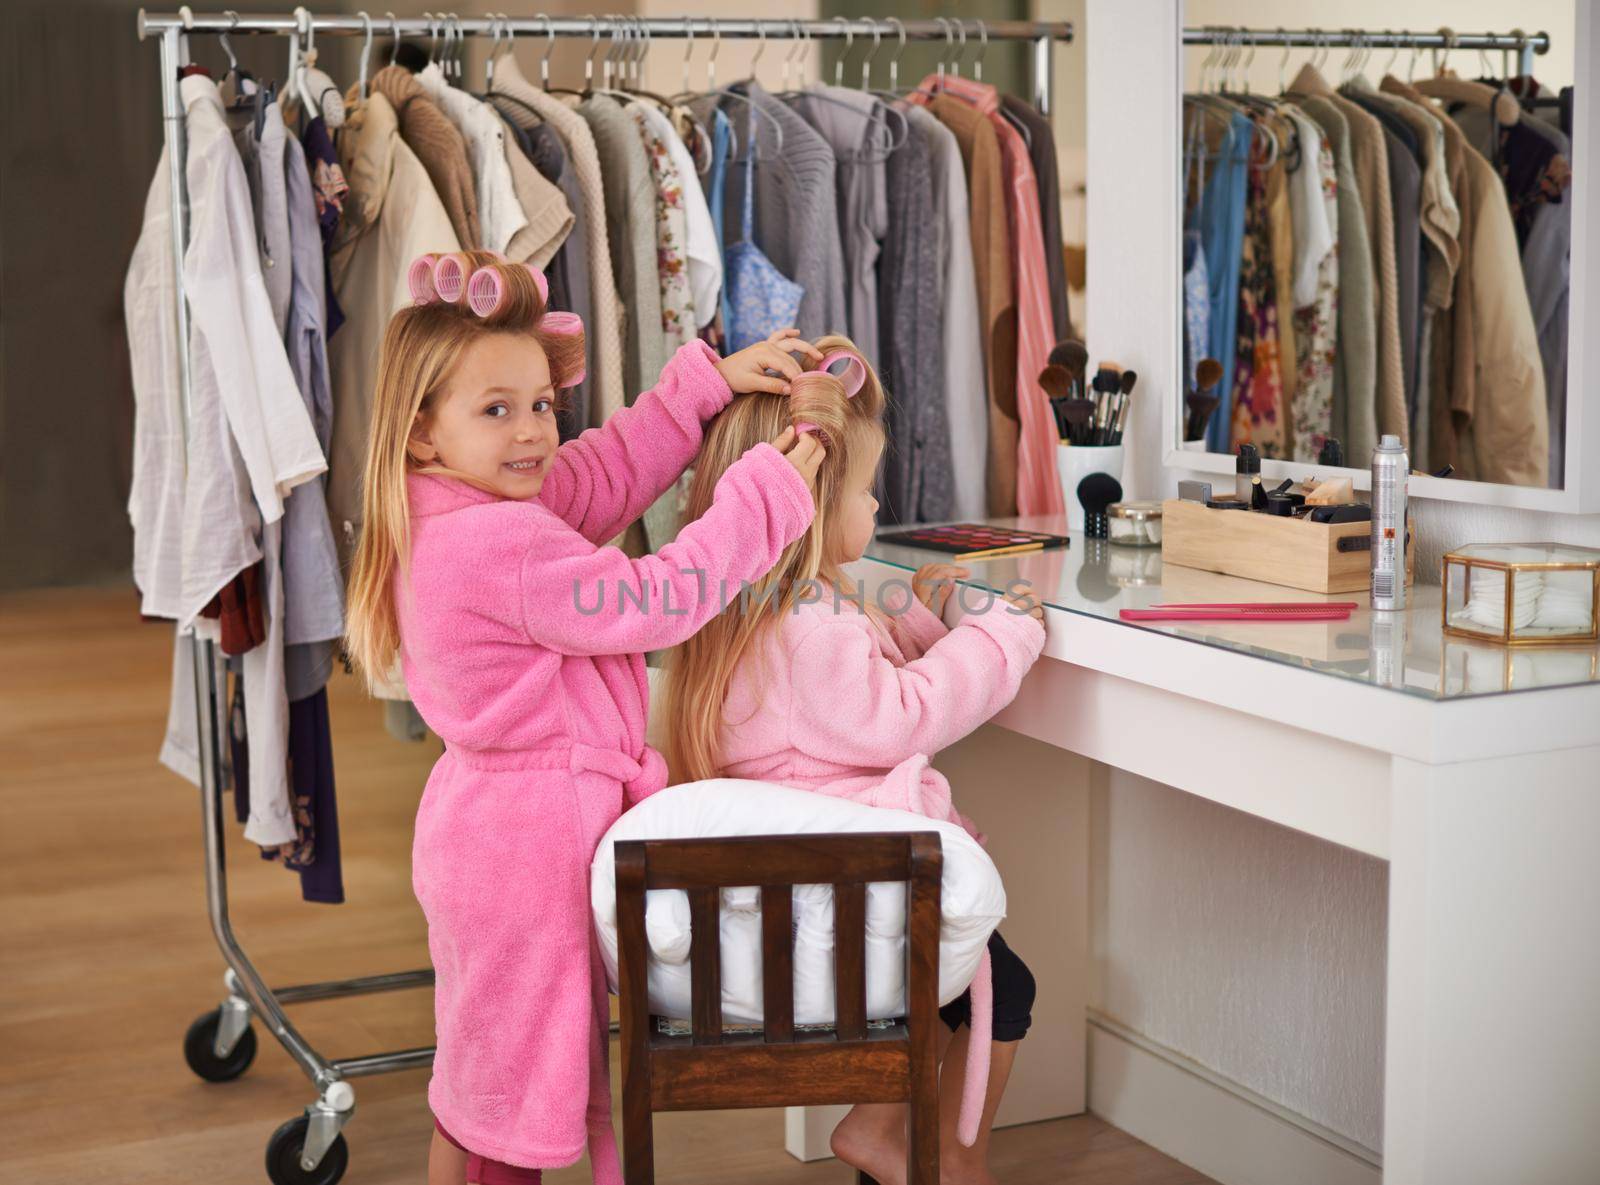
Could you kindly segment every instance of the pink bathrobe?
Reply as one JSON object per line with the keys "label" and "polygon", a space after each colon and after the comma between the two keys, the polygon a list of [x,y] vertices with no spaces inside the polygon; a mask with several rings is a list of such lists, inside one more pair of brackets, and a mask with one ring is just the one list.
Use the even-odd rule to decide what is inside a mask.
{"label": "pink bathrobe", "polygon": [[[985,612],[968,613],[953,630],[912,596],[904,613],[888,616],[889,637],[849,600],[841,597],[836,610],[831,594],[782,616],[742,660],[730,683],[719,741],[726,775],[774,782],[957,823],[981,840],[974,826],[955,809],[947,779],[930,765],[931,755],[975,730],[1009,703],[1043,648],[1046,631],[1036,619],[997,599]],[[969,1147],[976,1137],[988,1074],[991,994],[987,952],[972,986],[972,1034],[958,1135]]]}
{"label": "pink bathrobe", "polygon": [[588,870],[598,839],[625,808],[665,786],[666,763],[644,743],[648,686],[642,652],[684,641],[720,610],[719,581],[753,580],[769,569],[814,518],[812,497],[799,473],[770,445],[758,446],[723,474],[708,512],[656,555],[634,560],[602,544],[649,507],[697,455],[703,427],[732,397],[707,346],[693,341],[676,352],[655,389],[559,450],[537,501],[503,500],[453,480],[413,475],[409,480],[411,551],[409,596],[403,575],[396,584],[406,685],[422,717],[446,743],[418,809],[413,856],[414,889],[427,918],[436,985],[437,1052],[428,1097],[436,1118],[464,1146],[485,1157],[527,1167],[560,1167],[579,1160],[587,1139],[596,1182],[621,1184],[610,1120],[606,984],[592,937]]}

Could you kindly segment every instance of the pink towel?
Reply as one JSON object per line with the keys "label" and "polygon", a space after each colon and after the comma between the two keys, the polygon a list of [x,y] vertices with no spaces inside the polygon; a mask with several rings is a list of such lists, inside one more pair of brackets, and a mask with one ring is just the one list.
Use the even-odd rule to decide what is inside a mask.
{"label": "pink towel", "polygon": [[427,918],[434,967],[437,1050],[428,1096],[434,1115],[464,1146],[485,1157],[538,1169],[571,1165],[588,1146],[597,1183],[622,1185],[610,1118],[606,984],[594,945],[588,893],[590,863],[597,841],[624,808],[665,785],[665,763],[644,741],[647,687],[642,651],[676,645],[720,611],[717,584],[758,578],[808,526],[815,512],[806,483],[774,447],[761,445],[725,472],[710,510],[657,555],[634,560],[601,544],[644,511],[698,454],[702,425],[732,398],[708,349],[696,341],[678,350],[655,389],[559,450],[539,500],[512,502],[437,476],[409,480],[412,541],[409,585],[396,581],[407,688],[424,720],[446,743],[418,809],[413,855],[413,886]]}

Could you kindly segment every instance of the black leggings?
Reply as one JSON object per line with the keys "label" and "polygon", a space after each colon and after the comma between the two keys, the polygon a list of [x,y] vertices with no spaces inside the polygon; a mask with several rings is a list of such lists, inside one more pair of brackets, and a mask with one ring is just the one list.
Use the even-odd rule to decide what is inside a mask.
{"label": "black leggings", "polygon": [[[996,1041],[1018,1041],[1025,1036],[1031,1024],[1031,1011],[1036,993],[1035,979],[1027,966],[1008,946],[999,932],[995,930],[988,942],[993,990],[992,1039]],[[963,1024],[971,1024],[971,999],[969,990],[940,1009],[941,1020],[954,1032]]]}

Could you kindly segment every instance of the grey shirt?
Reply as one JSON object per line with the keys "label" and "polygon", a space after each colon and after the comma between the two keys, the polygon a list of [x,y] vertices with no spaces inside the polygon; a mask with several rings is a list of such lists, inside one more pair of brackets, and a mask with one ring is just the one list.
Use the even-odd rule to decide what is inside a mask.
{"label": "grey shirt", "polygon": [[624,306],[623,329],[625,400],[630,406],[641,391],[655,384],[670,355],[662,327],[657,238],[657,197],[651,169],[636,122],[611,97],[598,95],[585,99],[576,109],[592,133],[603,176],[607,227],[618,294]]}
{"label": "grey shirt", "polygon": [[938,244],[938,274],[943,277],[941,342],[943,359],[944,400],[949,444],[951,493],[950,518],[970,520],[987,516],[986,473],[988,438],[987,392],[965,170],[959,143],[954,133],[924,107],[912,106],[907,113],[913,125],[927,134],[930,147],[934,236]]}
{"label": "grey shirt", "polygon": [[877,269],[882,241],[889,225],[886,177],[887,136],[883,119],[875,116],[883,104],[877,97],[856,89],[817,84],[795,107],[827,141],[836,157],[837,219],[841,234],[846,283],[849,335],[872,364],[881,362]]}
{"label": "grey shirt", "polygon": [[886,415],[888,438],[882,477],[885,523],[933,522],[949,517],[951,502],[949,427],[944,404],[941,282],[937,238],[928,231],[934,222],[930,140],[920,126],[908,122],[905,141],[888,159],[886,174],[889,207],[896,213],[885,238],[879,273],[879,306],[885,331],[881,377],[891,394]]}
{"label": "grey shirt", "polygon": [[284,161],[288,134],[277,102],[268,102],[263,105],[262,125],[258,136],[253,112],[230,116],[230,123],[243,122],[234,128],[234,137],[251,191],[262,275],[275,321],[281,334],[285,329],[293,285],[290,240],[285,188]]}
{"label": "grey shirt", "polygon": [[755,243],[780,272],[803,287],[797,326],[807,338],[849,330],[844,258],[837,213],[836,158],[827,141],[802,118],[752,80],[740,85],[761,114],[753,117],[747,104],[736,104],[728,110],[736,125],[737,153],[742,157],[748,152],[753,125],[758,157],[757,168],[729,167],[725,203],[728,211],[740,210],[747,176],[755,172]]}
{"label": "grey shirt", "polygon": [[[298,701],[323,688],[331,672],[333,648],[329,643],[344,635],[343,582],[327,507],[325,474],[292,489],[285,502],[282,539],[284,609],[285,679],[288,701]],[[292,280],[285,344],[291,368],[324,453],[330,451],[333,415],[325,338],[325,282],[323,248],[309,173],[300,143],[289,136],[283,160]]]}

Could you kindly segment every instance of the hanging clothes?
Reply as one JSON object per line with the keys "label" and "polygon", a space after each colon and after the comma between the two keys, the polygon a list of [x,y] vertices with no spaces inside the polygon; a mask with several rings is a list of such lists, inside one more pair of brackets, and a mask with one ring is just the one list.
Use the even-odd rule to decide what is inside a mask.
{"label": "hanging clothes", "polygon": [[[541,175],[558,188],[573,217],[572,229],[546,267],[552,308],[576,313],[587,325],[592,324],[587,213],[577,179],[560,136],[547,124],[542,123],[523,129],[503,109],[501,113],[518,146]],[[592,378],[599,373],[595,356],[595,336],[585,333],[586,363],[584,379],[563,391],[568,401],[564,410],[558,410],[561,441],[571,440],[593,424]],[[513,104],[502,96],[498,102],[508,109]]]}
{"label": "hanging clothes", "polygon": [[641,107],[657,141],[663,146],[677,175],[685,224],[684,248],[695,330],[712,322],[720,303],[723,272],[720,235],[713,223],[709,206],[693,157],[678,130],[662,111],[648,103],[640,103]]}
{"label": "hanging clothes", "polygon": [[[772,332],[796,324],[804,294],[803,288],[786,277],[754,242],[754,203],[757,186],[752,179],[739,187],[740,235],[725,251],[727,319],[725,328],[727,352],[735,352],[765,340]],[[755,160],[747,159],[739,163],[736,171],[754,172]]]}
{"label": "hanging clothes", "polygon": [[661,337],[661,294],[657,262],[656,197],[650,165],[635,124],[614,98],[592,94],[575,109],[593,137],[603,184],[608,239],[612,247],[613,279],[625,313],[622,336],[624,401],[630,405],[636,395],[652,383],[669,356]]}
{"label": "hanging clothes", "polygon": [[1012,95],[1006,95],[1002,97],[1002,110],[1027,129],[1027,141],[1037,184],[1046,267],[1052,312],[1053,341],[1075,337],[1070,316],[1061,220],[1061,205],[1055,133],[1052,123],[1027,101]]}
{"label": "hanging clothes", "polygon": [[323,244],[325,287],[325,335],[331,337],[343,323],[343,313],[333,293],[331,271],[327,264],[337,232],[348,185],[338,160],[337,151],[321,116],[309,120],[302,134],[303,149],[312,169],[312,181],[319,228]]}
{"label": "hanging clothes", "polygon": [[[176,302],[166,158],[161,161],[147,201],[145,223],[124,288],[136,401],[134,476],[129,510],[135,531],[135,574],[146,615],[176,618],[180,636],[195,628],[200,610],[239,572],[261,560],[277,568],[276,541],[289,491],[323,473],[326,464],[288,361],[261,274],[259,241],[244,168],[226,123],[216,84],[201,75],[182,80],[187,142],[185,173],[191,218],[190,240],[184,257],[184,280],[192,312],[191,371],[187,448],[176,386],[178,348],[171,312]],[[261,845],[286,842],[294,836],[282,763],[265,759],[257,771],[265,790],[245,834]],[[198,779],[193,705],[170,719],[162,759],[182,775]],[[263,695],[251,724],[270,736],[287,704]],[[278,631],[276,688],[282,695],[281,604],[268,597],[268,636]],[[193,678],[183,662],[192,654],[181,637],[175,651],[175,681]],[[266,654],[261,664],[247,666],[247,675],[274,683]]]}
{"label": "hanging clothes", "polygon": [[[1233,400],[1239,351],[1241,272],[1244,247],[1248,156],[1254,132],[1250,120],[1242,114],[1211,108],[1222,119],[1213,150],[1208,151],[1211,169],[1199,196],[1197,220],[1207,264],[1210,287],[1209,334],[1209,355],[1220,363],[1224,371],[1217,387],[1219,406],[1207,425],[1207,447],[1212,452],[1229,452]],[[1215,122],[1197,114],[1202,132],[1209,132]]]}
{"label": "hanging clothes", "polygon": [[1276,359],[1274,364],[1278,383],[1276,419],[1269,432],[1263,431],[1265,456],[1288,458],[1292,455],[1293,434],[1292,411],[1298,391],[1297,338],[1294,324],[1293,283],[1294,251],[1292,218],[1288,193],[1288,161],[1297,151],[1297,134],[1290,119],[1276,111],[1262,113],[1261,120],[1279,147],[1265,173],[1265,199],[1275,307]]}
{"label": "hanging clothes", "polygon": [[515,238],[529,223],[514,186],[499,119],[481,102],[447,82],[439,65],[431,61],[414,79],[462,136],[476,200],[482,247],[511,258],[509,247]]}
{"label": "hanging clothes", "polygon": [[738,126],[736,140],[747,156],[753,151],[759,159],[759,167],[730,170],[727,201],[742,204],[747,183],[753,183],[754,242],[777,270],[803,290],[796,324],[805,338],[814,338],[849,325],[843,248],[837,215],[836,158],[827,141],[798,114],[768,93],[757,81],[747,80],[736,87],[749,101],[730,114]]}
{"label": "hanging clothes", "polygon": [[[1298,106],[1323,130],[1332,150],[1337,189],[1337,273],[1339,281],[1337,312],[1337,351],[1330,433],[1344,444],[1346,458],[1357,455],[1352,451],[1352,414],[1362,421],[1362,431],[1370,435],[1373,399],[1377,381],[1378,339],[1376,278],[1366,216],[1355,175],[1348,124],[1341,109],[1328,98],[1313,96],[1303,99]],[[1353,414],[1352,403],[1361,409]]]}
{"label": "hanging clothes", "polygon": [[672,351],[696,337],[698,326],[689,274],[688,231],[684,180],[668,143],[679,140],[666,117],[653,105],[637,101],[628,103],[625,111],[635,122],[653,180],[655,199],[656,263],[661,310],[660,331]]}
{"label": "hanging clothes", "polygon": [[399,127],[406,144],[423,164],[438,196],[448,213],[459,246],[474,250],[483,246],[477,199],[465,142],[457,128],[429,97],[422,83],[403,66],[391,65],[378,71],[371,80],[372,92],[384,95],[398,118]]}
{"label": "hanging clothes", "polygon": [[987,382],[987,461],[985,472],[987,514],[1001,518],[1017,513],[1017,456],[1020,431],[1016,414],[1016,311],[1012,277],[1012,261],[1006,225],[1005,187],[998,136],[993,124],[974,107],[952,96],[935,94],[928,104],[930,112],[954,134],[962,153],[969,195],[972,245]]}
{"label": "hanging clothes", "polygon": [[591,389],[589,423],[598,425],[625,404],[621,313],[613,271],[603,176],[594,140],[584,120],[557,98],[527,82],[512,53],[497,58],[492,94],[503,94],[515,101],[502,107],[503,112],[525,130],[543,121],[558,133],[565,146],[581,192],[589,274],[589,296],[594,317],[585,319],[586,338],[591,339],[586,380]]}
{"label": "hanging clothes", "polygon": [[[344,584],[327,508],[325,474],[321,474],[291,491],[285,503],[283,542],[285,693],[290,704],[322,690],[332,671],[333,644],[344,636]],[[293,283],[285,340],[290,365],[324,456],[331,449],[333,409],[323,324],[325,269],[310,172],[300,144],[290,137],[284,160]]]}
{"label": "hanging clothes", "polygon": [[396,112],[381,90],[376,88],[363,100],[353,90],[347,97],[347,120],[339,139],[341,163],[350,188],[331,265],[337,299],[346,311],[346,325],[328,343],[334,414],[332,448],[329,454],[328,504],[337,543],[345,567],[351,562],[362,521],[361,484],[376,376],[377,343],[393,313],[412,303],[405,272],[414,258],[424,253],[460,250],[450,216],[422,163],[402,137]]}
{"label": "hanging clothes", "polygon": [[1295,251],[1293,278],[1297,384],[1291,407],[1292,459],[1302,463],[1315,463],[1327,438],[1332,434],[1339,303],[1338,179],[1330,140],[1310,117],[1291,105],[1286,110],[1299,138],[1300,154],[1290,174],[1290,199]]}
{"label": "hanging clothes", "polygon": [[891,524],[937,521],[949,518],[951,501],[949,431],[943,399],[942,310],[937,238],[929,232],[934,223],[931,147],[924,131],[908,121],[903,142],[886,163],[885,183],[888,204],[897,214],[889,224],[878,275],[878,307],[882,314],[881,378],[898,397],[890,400],[886,415],[887,444],[881,478],[883,522]]}
{"label": "hanging clothes", "polygon": [[268,102],[263,104],[259,128],[253,114],[247,111],[234,113],[229,117],[236,127],[234,138],[249,186],[261,264],[261,274],[280,335],[286,325],[292,290],[289,231],[284,184],[284,156],[288,135],[278,103]]}
{"label": "hanging clothes", "polygon": [[942,278],[941,307],[944,421],[949,440],[951,493],[947,517],[959,520],[982,518],[986,513],[985,469],[987,453],[988,416],[978,291],[974,264],[970,210],[960,145],[954,133],[924,107],[910,106],[905,113],[912,125],[918,127],[929,140],[935,236],[938,244],[936,274]]}
{"label": "hanging clothes", "polygon": [[[1006,179],[1006,205],[1009,236],[1015,267],[1017,318],[1015,394],[1019,433],[1017,455],[1017,513],[1024,515],[1064,513],[1065,506],[1055,461],[1059,438],[1047,395],[1038,382],[1054,342],[1038,187],[1027,145],[1020,134],[1001,116],[999,92],[992,86],[951,75],[943,79],[943,91],[973,105],[988,118],[998,137]],[[924,91],[938,86],[938,80],[931,75],[920,84]]]}
{"label": "hanging clothes", "polygon": [[1276,278],[1267,194],[1267,169],[1264,161],[1253,162],[1247,171],[1247,198],[1245,235],[1241,251],[1240,299],[1231,442],[1231,452],[1248,442],[1257,446],[1262,456],[1282,456],[1284,436],[1284,403],[1280,367]]}
{"label": "hanging clothes", "polygon": [[880,337],[878,267],[884,236],[889,232],[890,206],[887,195],[887,139],[881,99],[863,90],[815,83],[795,100],[795,109],[827,142],[836,160],[836,218],[840,231],[845,276],[848,334],[870,363],[881,367],[888,356]]}

